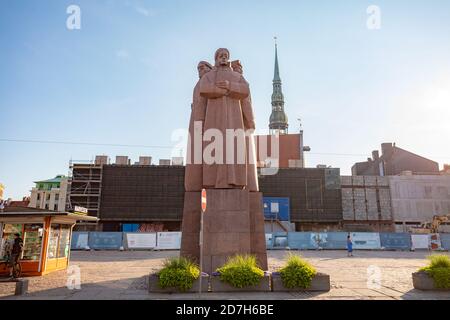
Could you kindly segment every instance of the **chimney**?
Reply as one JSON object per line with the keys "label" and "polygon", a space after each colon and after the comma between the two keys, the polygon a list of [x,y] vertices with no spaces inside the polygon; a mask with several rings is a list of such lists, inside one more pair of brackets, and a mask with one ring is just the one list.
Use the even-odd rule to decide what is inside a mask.
{"label": "chimney", "polygon": [[183,166],[183,164],[184,158],[182,157],[172,157],[172,165],[175,166]]}
{"label": "chimney", "polygon": [[159,161],[159,165],[162,166],[170,166],[171,164],[171,160],[169,159],[160,159]]}
{"label": "chimney", "polygon": [[378,160],[379,158],[379,152],[378,150],[374,150],[373,152],[372,150],[372,157],[374,161]]}
{"label": "chimney", "polygon": [[108,156],[104,155],[97,155],[95,158],[95,165],[106,165],[108,162]]}
{"label": "chimney", "polygon": [[143,165],[147,166],[151,165],[151,160],[153,159],[149,156],[140,156],[139,159],[139,165]]}
{"label": "chimney", "polygon": [[115,164],[118,165],[128,165],[128,156],[116,156],[116,159]]}
{"label": "chimney", "polygon": [[393,149],[393,144],[391,143],[382,143],[381,148],[382,152],[382,156],[388,156],[392,153]]}

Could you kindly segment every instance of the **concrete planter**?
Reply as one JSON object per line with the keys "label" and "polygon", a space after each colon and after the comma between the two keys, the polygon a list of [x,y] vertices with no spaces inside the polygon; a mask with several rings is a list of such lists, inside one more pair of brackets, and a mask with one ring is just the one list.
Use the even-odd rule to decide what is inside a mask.
{"label": "concrete planter", "polygon": [[[198,279],[194,281],[192,288],[186,291],[182,291],[177,288],[173,287],[167,288],[161,288],[159,285],[159,277],[155,274],[150,274],[149,277],[148,286],[149,293],[197,293],[199,290],[200,280]],[[202,279],[202,292],[208,292],[209,282],[209,276],[203,274]]]}
{"label": "concrete planter", "polygon": [[212,275],[210,278],[211,291],[214,292],[267,292],[271,291],[270,286],[270,276],[266,275],[261,279],[259,284],[255,286],[251,286],[242,288],[237,288],[227,283],[221,281],[219,275]]}
{"label": "concrete planter", "polygon": [[317,273],[311,282],[311,286],[305,289],[301,288],[288,288],[284,287],[281,277],[281,275],[277,273],[272,273],[272,291],[276,292],[307,291],[330,291],[330,275],[322,273]]}
{"label": "concrete planter", "polygon": [[419,271],[412,274],[413,284],[414,288],[420,290],[433,290],[450,291],[450,289],[445,289],[437,288],[435,287],[433,278],[423,271]]}

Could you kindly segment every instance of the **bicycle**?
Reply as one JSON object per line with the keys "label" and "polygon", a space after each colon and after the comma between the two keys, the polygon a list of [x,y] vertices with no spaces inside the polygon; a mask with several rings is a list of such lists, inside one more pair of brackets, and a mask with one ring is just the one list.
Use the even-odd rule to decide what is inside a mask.
{"label": "bicycle", "polygon": [[[20,277],[22,273],[22,268],[19,260],[16,260],[13,266],[13,273],[12,277],[15,279],[20,278]],[[9,264],[10,266],[9,259],[11,258],[7,258],[7,259],[1,262],[0,263],[0,267],[7,268],[9,271]]]}

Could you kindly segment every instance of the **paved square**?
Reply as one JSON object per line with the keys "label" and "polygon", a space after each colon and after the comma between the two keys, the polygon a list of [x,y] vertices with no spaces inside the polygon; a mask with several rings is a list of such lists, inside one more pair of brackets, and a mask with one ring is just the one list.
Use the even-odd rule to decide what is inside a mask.
{"label": "paved square", "polygon": [[[293,293],[204,293],[201,298],[208,299],[364,299],[450,299],[450,292],[440,291],[424,292],[413,289],[411,274],[419,268],[427,264],[426,256],[431,252],[420,251],[410,252],[376,251],[354,251],[354,257],[346,257],[346,251],[290,251],[302,256],[312,263],[320,271],[330,274],[331,280],[331,291],[326,293],[307,293],[303,292]],[[198,294],[148,294],[147,289],[147,277],[149,273],[160,269],[165,258],[177,256],[179,251],[126,251],[122,252],[112,251],[73,251],[70,264],[79,266],[81,273],[81,290],[70,290],[66,288],[67,278],[66,271],[55,272],[46,276],[29,278],[29,294],[19,297],[14,297],[14,283],[0,283],[0,299],[9,299],[145,299],[199,299]],[[273,250],[268,252],[270,270],[274,271],[282,265],[287,251],[277,251]],[[381,276],[381,285],[377,286],[368,280],[368,275],[373,277],[378,271]]]}

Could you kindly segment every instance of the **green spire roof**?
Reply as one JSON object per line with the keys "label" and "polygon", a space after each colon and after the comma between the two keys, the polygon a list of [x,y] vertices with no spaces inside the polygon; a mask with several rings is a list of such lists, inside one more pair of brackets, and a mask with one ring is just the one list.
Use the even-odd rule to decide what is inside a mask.
{"label": "green spire roof", "polygon": [[[277,49],[277,44],[275,41],[275,58],[274,77],[273,82],[272,105],[272,112],[269,121],[269,128],[272,132],[276,130],[285,135],[288,131],[288,119],[286,114],[284,110],[284,97],[282,91],[282,85],[279,71],[279,67]],[[276,36],[275,39],[276,42]]]}
{"label": "green spire roof", "polygon": [[279,73],[279,68],[277,52],[277,45],[275,42],[275,62],[274,77],[273,81],[277,81],[281,82],[280,76]]}

